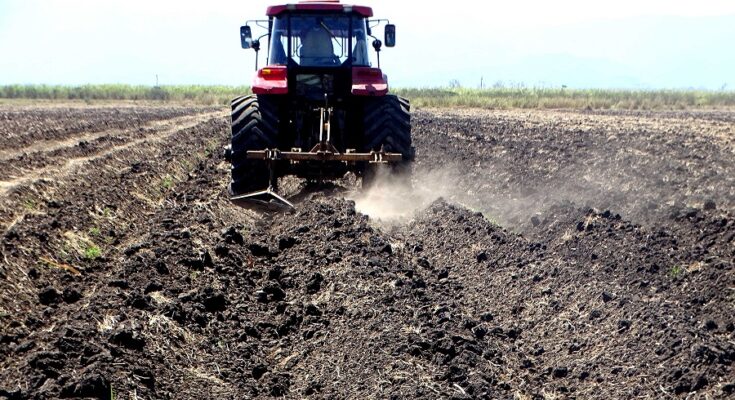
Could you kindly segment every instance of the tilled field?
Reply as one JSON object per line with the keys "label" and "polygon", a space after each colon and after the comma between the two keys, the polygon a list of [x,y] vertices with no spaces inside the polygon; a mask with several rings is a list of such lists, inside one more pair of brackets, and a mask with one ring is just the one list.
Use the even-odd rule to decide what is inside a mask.
{"label": "tilled field", "polygon": [[0,257],[0,398],[98,398],[501,398],[505,399],[600,398],[735,398],[735,114],[730,112],[579,112],[426,110],[414,112],[413,127],[417,154],[413,190],[407,191],[386,180],[375,190],[362,194],[350,178],[331,186],[299,193],[297,213],[263,216],[230,204],[225,191],[229,170],[219,151],[230,135],[227,109],[127,105],[121,106],[0,107],[0,227],[3,236]]}

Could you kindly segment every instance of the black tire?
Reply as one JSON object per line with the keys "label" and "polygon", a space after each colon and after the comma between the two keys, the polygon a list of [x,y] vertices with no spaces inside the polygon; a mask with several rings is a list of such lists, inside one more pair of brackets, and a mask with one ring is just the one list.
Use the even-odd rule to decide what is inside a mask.
{"label": "black tire", "polygon": [[[403,161],[391,165],[390,173],[404,178],[409,182],[410,165],[414,158],[414,150],[411,143],[410,103],[407,99],[393,95],[386,96],[367,100],[364,115],[364,151],[378,150],[382,148],[387,152],[402,153]],[[363,173],[363,187],[368,187],[373,184],[381,165],[377,164],[367,164]]]}
{"label": "black tire", "polygon": [[244,96],[239,96],[231,100],[231,106],[234,111],[234,108],[241,104],[244,101],[252,97],[254,95],[242,95]]}
{"label": "black tire", "polygon": [[248,160],[246,156],[248,150],[277,149],[279,120],[276,103],[265,96],[250,95],[236,98],[232,100],[231,129],[232,133],[231,146],[232,180],[230,186],[230,195],[236,195],[265,189],[271,184],[276,184],[270,181],[270,175],[266,162],[259,160]]}

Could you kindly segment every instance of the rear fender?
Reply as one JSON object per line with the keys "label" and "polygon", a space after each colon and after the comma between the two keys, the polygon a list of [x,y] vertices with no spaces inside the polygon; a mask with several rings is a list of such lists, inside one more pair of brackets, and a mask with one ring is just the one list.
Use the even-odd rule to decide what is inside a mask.
{"label": "rear fender", "polygon": [[252,92],[255,94],[288,94],[288,87],[287,70],[286,66],[266,66],[258,71],[253,81]]}
{"label": "rear fender", "polygon": [[387,77],[379,68],[361,67],[354,67],[352,70],[352,85],[351,94],[358,96],[385,96],[388,92],[388,82]]}

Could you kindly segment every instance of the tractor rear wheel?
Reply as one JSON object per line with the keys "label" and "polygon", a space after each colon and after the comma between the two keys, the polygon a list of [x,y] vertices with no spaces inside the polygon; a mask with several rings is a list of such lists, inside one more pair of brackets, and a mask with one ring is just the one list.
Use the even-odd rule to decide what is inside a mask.
{"label": "tractor rear wheel", "polygon": [[[393,95],[387,95],[382,97],[367,100],[364,112],[364,135],[365,151],[380,150],[381,148],[386,152],[400,153],[404,156],[402,161],[391,165],[389,173],[409,182],[410,165],[414,158],[414,149],[411,144],[410,103],[407,99]],[[378,164],[367,164],[363,173],[363,187],[368,187],[373,184],[382,166]]]}
{"label": "tractor rear wheel", "polygon": [[[273,149],[277,148],[279,123],[277,106],[274,101],[265,96],[248,95],[232,100],[231,127],[232,134],[231,141],[231,168],[232,180],[230,186],[230,195],[237,195],[268,188],[269,184],[275,186],[275,182],[271,181],[269,170],[265,161],[247,159],[247,151],[256,150]],[[277,179],[274,175],[273,180]]]}

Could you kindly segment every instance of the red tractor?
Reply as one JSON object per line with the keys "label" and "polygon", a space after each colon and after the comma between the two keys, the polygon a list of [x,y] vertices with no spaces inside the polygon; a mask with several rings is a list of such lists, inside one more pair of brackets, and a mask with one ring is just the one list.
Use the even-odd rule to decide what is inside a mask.
{"label": "red tractor", "polygon": [[[384,22],[384,42],[387,48],[395,46],[395,27],[386,20],[372,19],[373,13],[369,7],[342,4],[337,0],[319,0],[267,7],[267,20],[248,21],[240,30],[242,47],[256,50],[256,75],[252,87],[253,94],[235,98],[231,103],[232,138],[226,154],[232,165],[230,191],[233,201],[252,203],[273,207],[293,208],[292,204],[277,193],[278,177],[294,175],[312,182],[339,179],[350,171],[362,178],[363,187],[370,184],[380,166],[388,164],[392,170],[405,170],[415,156],[411,141],[410,108],[408,100],[388,93],[387,78],[379,67],[379,54],[383,43],[373,35],[373,30]],[[268,37],[267,66],[257,69],[258,53],[263,37]],[[368,51],[368,38],[372,38],[372,46],[377,56],[378,68],[372,66]],[[254,40],[250,24],[268,31]]]}

